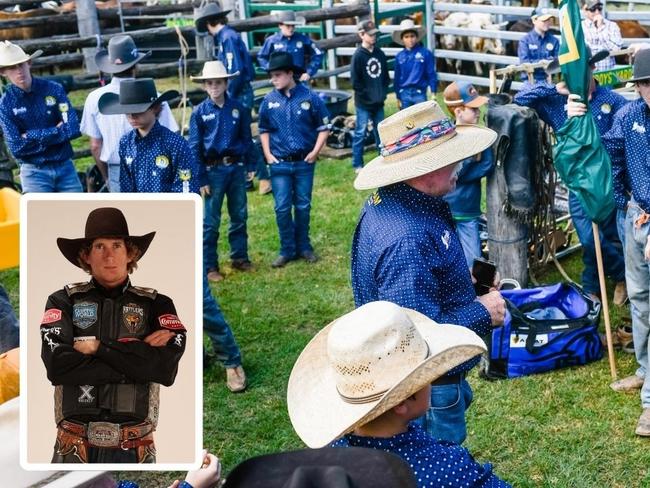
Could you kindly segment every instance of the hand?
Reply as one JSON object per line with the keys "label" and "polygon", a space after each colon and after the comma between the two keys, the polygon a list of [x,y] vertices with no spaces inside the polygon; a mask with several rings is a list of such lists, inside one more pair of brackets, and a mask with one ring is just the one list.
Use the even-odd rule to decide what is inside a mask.
{"label": "hand", "polygon": [[206,185],[200,188],[200,195],[203,197],[207,195],[209,196],[211,194],[210,187],[209,185]]}
{"label": "hand", "polygon": [[176,334],[166,329],[160,329],[145,337],[144,342],[148,344],[153,347],[162,347],[166,345]]}
{"label": "hand", "polygon": [[317,160],[318,154],[317,152],[312,151],[305,156],[305,160],[306,162],[311,164],[313,163]]}
{"label": "hand", "polygon": [[273,164],[277,164],[279,161],[273,154],[269,153],[268,155],[265,155],[265,158],[267,162],[267,164],[271,165]]}
{"label": "hand", "polygon": [[576,94],[570,94],[568,98],[567,105],[567,114],[569,118],[574,117],[578,117],[583,116],[587,113],[587,108],[585,104],[577,101],[580,100],[580,96]]}
{"label": "hand", "polygon": [[[193,486],[193,488],[211,488],[217,485],[221,478],[221,466],[218,458],[205,450],[203,452],[204,459],[203,464],[200,469],[193,471],[188,471],[185,481]],[[175,480],[173,484],[168,488],[176,488],[180,484],[180,480]]]}
{"label": "hand", "polygon": [[599,13],[594,16],[593,21],[596,27],[598,28],[602,27],[604,23],[604,19],[601,13]]}
{"label": "hand", "polygon": [[646,261],[650,262],[650,236],[648,236],[644,252],[644,254]]}
{"label": "hand", "polygon": [[81,341],[74,341],[73,348],[80,353],[88,355],[92,355],[96,353],[98,349],[100,342],[99,340],[85,340]]}
{"label": "hand", "polygon": [[496,291],[499,289],[500,285],[501,278],[500,277],[500,273],[497,271],[496,270],[493,282],[493,285],[490,291]]}
{"label": "hand", "polygon": [[305,72],[299,77],[299,81],[304,82],[310,81],[311,77],[309,74]]}
{"label": "hand", "polygon": [[477,298],[478,301],[486,308],[490,315],[493,327],[503,325],[505,317],[505,312],[506,308],[504,299],[498,291],[493,290],[488,293]]}
{"label": "hand", "polygon": [[564,81],[563,81],[556,84],[556,91],[558,94],[567,96],[570,95],[569,89]]}

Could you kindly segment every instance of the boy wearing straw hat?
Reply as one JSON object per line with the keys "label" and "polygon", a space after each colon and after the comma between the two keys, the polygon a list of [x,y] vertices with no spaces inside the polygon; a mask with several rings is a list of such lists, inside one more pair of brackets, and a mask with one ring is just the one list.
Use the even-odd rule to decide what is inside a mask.
{"label": "boy wearing straw hat", "polygon": [[309,447],[318,448],[333,442],[333,446],[373,448],[394,453],[403,458],[412,468],[419,488],[448,487],[505,487],[510,486],[492,473],[492,466],[478,464],[466,449],[453,443],[437,441],[412,421],[424,414],[429,407],[431,383],[461,365],[477,357],[486,350],[485,344],[475,333],[464,327],[449,324],[441,325],[422,314],[386,301],[369,302],[332,322],[318,333],[304,349],[293,367],[288,383],[287,402],[290,419],[297,434]]}
{"label": "boy wearing straw hat", "polygon": [[[379,189],[370,197],[362,210],[353,239],[351,269],[354,297],[357,307],[375,300],[387,300],[416,310],[441,323],[455,323],[468,328],[481,336],[488,334],[492,327],[503,324],[505,303],[498,291],[494,290],[477,298],[449,207],[442,197],[454,189],[460,161],[487,149],[497,137],[493,130],[477,126],[456,126],[443,112],[436,102],[428,101],[402,110],[380,123],[378,128],[382,143],[380,155],[363,168],[353,184],[357,190]],[[431,405],[425,420],[426,429],[434,438],[462,443],[466,437],[465,412],[472,399],[471,387],[465,379],[467,372],[479,362],[476,357],[438,379],[432,387]]]}
{"label": "boy wearing straw hat", "polygon": [[72,160],[73,151],[70,141],[80,136],[78,118],[62,86],[54,81],[31,77],[31,61],[42,54],[41,49],[28,56],[22,48],[8,41],[2,41],[0,45],[0,74],[10,82],[0,102],[0,123],[7,146],[19,164],[23,192],[82,192],[82,187]]}
{"label": "boy wearing straw hat", "polygon": [[208,61],[204,65],[201,75],[190,78],[195,82],[200,83],[209,96],[193,112],[190,119],[189,144],[206,175],[206,184],[202,189],[205,199],[203,243],[204,247],[204,265],[207,271],[209,280],[214,282],[223,280],[223,276],[219,271],[217,251],[223,201],[227,198],[227,205],[230,222],[228,237],[231,249],[230,256],[233,268],[242,271],[250,271],[252,267],[248,254],[246,178],[255,169],[250,160],[245,166],[245,158],[252,140],[250,127],[251,121],[249,114],[237,101],[230,98],[226,93],[229,79],[238,76],[237,72],[229,74],[221,61]]}
{"label": "boy wearing straw hat", "polygon": [[301,68],[305,71],[299,76],[299,81],[307,82],[316,74],[322,63],[323,54],[310,37],[304,34],[295,32],[295,27],[305,25],[305,18],[297,16],[293,10],[284,11],[272,11],[270,14],[278,18],[279,32],[267,37],[257,56],[257,60],[260,67],[265,70],[267,69],[270,55],[274,52],[287,52],[291,54],[295,65]]}
{"label": "boy wearing straw hat", "polygon": [[400,108],[406,108],[414,104],[423,102],[427,100],[427,87],[434,96],[437,88],[437,77],[435,67],[435,61],[431,52],[420,42],[424,34],[424,27],[415,25],[412,19],[403,19],[400,24],[399,29],[392,33],[393,42],[404,46],[403,50],[399,52],[395,58],[394,88]]}

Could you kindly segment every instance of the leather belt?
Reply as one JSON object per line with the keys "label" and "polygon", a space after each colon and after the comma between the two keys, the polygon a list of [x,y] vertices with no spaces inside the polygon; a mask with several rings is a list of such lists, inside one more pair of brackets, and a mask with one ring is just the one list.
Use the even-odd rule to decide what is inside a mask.
{"label": "leather belt", "polygon": [[[82,439],[83,443],[93,447],[130,449],[144,445],[148,445],[153,443],[153,439],[149,436],[154,430],[153,426],[149,421],[134,425],[124,425],[107,422],[90,422],[87,424],[72,422],[64,420],[59,423],[58,429],[64,433]],[[150,438],[143,439],[146,435]]]}
{"label": "leather belt", "polygon": [[206,166],[229,166],[238,162],[239,158],[231,156],[224,156],[224,157],[208,159],[205,162]]}
{"label": "leather belt", "polygon": [[432,382],[432,386],[439,386],[446,385],[459,384],[465,377],[465,373],[460,373],[448,376],[443,376]]}
{"label": "leather belt", "polygon": [[282,157],[276,158],[280,161],[289,162],[295,162],[304,161],[305,157],[306,157],[307,153],[295,153],[297,154],[293,154]]}

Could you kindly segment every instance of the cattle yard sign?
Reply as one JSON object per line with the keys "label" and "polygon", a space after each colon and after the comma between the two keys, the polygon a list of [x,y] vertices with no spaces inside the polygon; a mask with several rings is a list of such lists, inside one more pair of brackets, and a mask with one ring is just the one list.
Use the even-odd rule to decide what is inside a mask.
{"label": "cattle yard sign", "polygon": [[596,80],[601,86],[608,87],[619,86],[626,83],[633,75],[632,65],[625,65],[623,66],[617,66],[611,69],[594,72],[593,75]]}

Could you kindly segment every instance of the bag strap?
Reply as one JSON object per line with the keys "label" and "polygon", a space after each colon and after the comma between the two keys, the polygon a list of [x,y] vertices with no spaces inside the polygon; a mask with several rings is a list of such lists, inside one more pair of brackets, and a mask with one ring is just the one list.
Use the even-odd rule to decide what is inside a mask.
{"label": "bag strap", "polygon": [[[528,328],[526,342],[525,346],[527,351],[532,354],[534,353],[534,347],[538,330],[537,328],[537,324],[526,317],[523,311],[516,306],[512,301],[504,297],[505,302],[512,317],[521,323],[524,323]],[[526,304],[523,308],[528,310],[532,310],[540,307],[539,302],[534,302],[530,304]],[[512,327],[516,330],[520,329],[515,325]],[[537,305],[534,307],[529,307],[529,305]]]}

